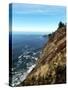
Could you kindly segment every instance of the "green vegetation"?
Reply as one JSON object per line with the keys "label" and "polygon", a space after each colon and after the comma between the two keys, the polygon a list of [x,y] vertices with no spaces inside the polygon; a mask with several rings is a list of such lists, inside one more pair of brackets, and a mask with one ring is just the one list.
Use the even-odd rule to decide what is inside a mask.
{"label": "green vegetation", "polygon": [[60,21],[58,25],[58,28],[61,28],[65,26],[65,24]]}

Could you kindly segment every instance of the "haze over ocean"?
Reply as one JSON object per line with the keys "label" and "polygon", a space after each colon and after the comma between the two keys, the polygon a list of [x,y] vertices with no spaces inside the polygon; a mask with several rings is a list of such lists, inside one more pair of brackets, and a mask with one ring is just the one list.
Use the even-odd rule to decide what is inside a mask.
{"label": "haze over ocean", "polygon": [[17,4],[12,4],[12,13],[9,13],[13,15],[12,16],[11,18],[10,16],[10,21],[12,17],[12,30],[14,32],[41,32],[45,33],[43,32],[47,33],[47,34],[52,32],[55,31],[58,26],[58,23],[61,21],[65,23],[66,16],[65,13],[66,15],[66,10],[64,6],[54,6],[50,5],[52,6],[48,5],[33,4],[26,4],[22,3],[24,4],[19,3],[21,4],[17,3],[19,4],[15,3]]}

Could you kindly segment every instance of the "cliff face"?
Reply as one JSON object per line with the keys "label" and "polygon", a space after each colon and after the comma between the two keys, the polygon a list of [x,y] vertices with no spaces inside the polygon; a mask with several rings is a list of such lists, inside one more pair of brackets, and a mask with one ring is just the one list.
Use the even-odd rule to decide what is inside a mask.
{"label": "cliff face", "polygon": [[20,85],[22,86],[23,84],[23,86],[26,85],[39,85],[44,84],[42,85],[47,84],[54,84],[65,83],[66,81],[66,27],[64,26],[65,27],[58,28],[55,32],[50,35],[49,36],[49,40],[45,46],[44,47],[42,53],[42,55],[40,55],[40,59],[38,61],[36,66],[27,77]]}

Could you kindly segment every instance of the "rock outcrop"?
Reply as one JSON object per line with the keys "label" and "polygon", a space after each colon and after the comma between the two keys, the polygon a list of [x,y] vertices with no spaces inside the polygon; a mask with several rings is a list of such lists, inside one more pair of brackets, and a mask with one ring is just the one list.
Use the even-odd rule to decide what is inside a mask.
{"label": "rock outcrop", "polygon": [[57,29],[56,31],[49,35],[49,39],[47,43],[44,47],[42,51],[42,54],[41,54],[39,59],[36,65],[36,66],[30,73],[26,78],[19,86],[32,85],[39,85],[54,84],[59,84],[66,83],[66,26],[62,26],[62,27]]}

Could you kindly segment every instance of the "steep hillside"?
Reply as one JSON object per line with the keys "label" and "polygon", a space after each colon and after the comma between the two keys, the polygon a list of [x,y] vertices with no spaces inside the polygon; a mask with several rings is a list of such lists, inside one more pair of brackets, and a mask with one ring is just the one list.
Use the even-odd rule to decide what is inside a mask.
{"label": "steep hillside", "polygon": [[41,54],[36,66],[27,77],[19,86],[30,85],[39,85],[44,84],[42,85],[47,84],[54,84],[65,83],[66,81],[66,28],[67,27],[63,26],[61,27],[60,27],[53,33],[49,35],[49,40],[45,46],[44,47],[42,51],[42,54]]}

